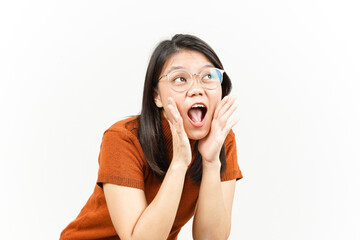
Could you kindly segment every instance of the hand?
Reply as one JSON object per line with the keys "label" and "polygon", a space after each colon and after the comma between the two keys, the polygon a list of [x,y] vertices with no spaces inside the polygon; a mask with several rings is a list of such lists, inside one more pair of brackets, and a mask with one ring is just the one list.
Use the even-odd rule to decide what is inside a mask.
{"label": "hand", "polygon": [[217,106],[212,120],[211,127],[209,134],[203,139],[199,140],[198,149],[201,155],[203,160],[209,162],[209,163],[219,161],[219,157],[221,149],[226,137],[233,126],[237,124],[240,119],[235,119],[228,121],[229,119],[237,108],[237,104],[235,102],[236,97],[232,96],[232,97],[225,96]]}
{"label": "hand", "polygon": [[189,140],[183,126],[183,120],[179,112],[175,102],[170,96],[168,99],[169,103],[168,108],[171,116],[167,116],[168,120],[171,130],[173,143],[173,159],[171,164],[179,164],[188,167],[191,161],[191,148]]}

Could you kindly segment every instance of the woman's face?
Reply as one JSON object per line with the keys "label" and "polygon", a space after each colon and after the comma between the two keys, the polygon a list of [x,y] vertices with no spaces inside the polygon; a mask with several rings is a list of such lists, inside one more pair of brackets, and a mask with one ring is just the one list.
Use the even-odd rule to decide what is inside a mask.
{"label": "woman's face", "polygon": [[[154,99],[157,106],[164,109],[165,116],[167,119],[171,119],[171,115],[168,106],[168,98],[172,97],[176,103],[179,112],[183,120],[184,128],[189,139],[198,140],[204,138],[209,133],[214,112],[216,107],[222,96],[222,89],[220,84],[216,89],[208,90],[210,89],[203,88],[199,80],[199,76],[193,76],[193,81],[190,89],[183,92],[177,92],[170,88],[166,77],[162,78],[162,81],[159,81],[158,86],[155,92]],[[184,70],[192,74],[200,74],[204,68],[210,67],[214,67],[212,63],[201,53],[193,50],[183,50],[171,56],[165,63],[160,76],[171,73],[176,69]]]}

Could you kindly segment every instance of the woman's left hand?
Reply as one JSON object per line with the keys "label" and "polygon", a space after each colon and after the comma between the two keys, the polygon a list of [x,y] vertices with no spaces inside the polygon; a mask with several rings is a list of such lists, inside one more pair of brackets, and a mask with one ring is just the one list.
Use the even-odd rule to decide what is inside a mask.
{"label": "woman's left hand", "polygon": [[225,96],[219,103],[215,110],[211,125],[210,133],[203,139],[199,140],[198,149],[202,157],[203,161],[211,163],[219,161],[219,157],[221,149],[226,137],[233,126],[237,124],[240,119],[234,119],[229,121],[229,119],[237,108],[237,104],[235,102],[236,97],[232,96],[232,97]]}

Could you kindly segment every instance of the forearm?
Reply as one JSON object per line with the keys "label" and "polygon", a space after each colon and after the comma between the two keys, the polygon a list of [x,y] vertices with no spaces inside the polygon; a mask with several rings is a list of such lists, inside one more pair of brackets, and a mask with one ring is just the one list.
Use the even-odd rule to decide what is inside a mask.
{"label": "forearm", "polygon": [[132,239],[136,240],[139,239],[167,239],[172,227],[177,211],[183,188],[186,170],[186,167],[173,164],[171,164],[168,170],[157,194],[153,200],[144,211],[141,215],[134,228]]}
{"label": "forearm", "polygon": [[194,239],[227,239],[230,233],[231,223],[231,219],[226,210],[222,191],[221,187],[220,172],[220,168],[221,166],[220,161],[216,161],[216,163],[209,164],[203,162],[203,169],[202,178],[199,195],[197,209],[194,217],[193,230],[193,235]]}

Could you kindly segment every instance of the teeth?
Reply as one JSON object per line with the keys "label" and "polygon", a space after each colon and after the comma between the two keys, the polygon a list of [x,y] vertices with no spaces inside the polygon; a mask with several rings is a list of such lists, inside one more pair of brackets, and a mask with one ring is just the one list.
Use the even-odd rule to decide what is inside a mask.
{"label": "teeth", "polygon": [[206,107],[202,104],[196,104],[192,106],[192,108],[201,107]]}

